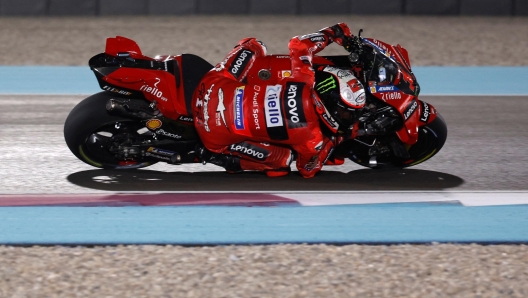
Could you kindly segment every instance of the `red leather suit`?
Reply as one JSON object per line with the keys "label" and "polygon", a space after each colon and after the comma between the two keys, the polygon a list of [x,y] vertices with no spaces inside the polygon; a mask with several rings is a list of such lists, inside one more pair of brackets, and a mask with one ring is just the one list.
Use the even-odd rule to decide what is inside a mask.
{"label": "red leather suit", "polygon": [[[335,146],[335,137],[323,135],[320,125],[325,110],[314,90],[314,74],[311,61],[313,56],[333,41],[342,44],[340,39],[332,36],[330,28],[325,28],[320,32],[292,38],[289,44],[292,74],[275,85],[257,84],[247,84],[243,83],[255,60],[266,55],[266,48],[254,38],[247,38],[240,41],[221,63],[205,75],[193,96],[193,105],[196,129],[205,147],[212,152],[240,157],[240,166],[242,170],[272,171],[288,169],[294,156],[292,149],[297,154],[296,166],[302,176],[308,178],[312,177],[320,170]],[[345,24],[338,24],[347,36],[351,36],[349,29]],[[325,123],[335,132],[337,127]]]}

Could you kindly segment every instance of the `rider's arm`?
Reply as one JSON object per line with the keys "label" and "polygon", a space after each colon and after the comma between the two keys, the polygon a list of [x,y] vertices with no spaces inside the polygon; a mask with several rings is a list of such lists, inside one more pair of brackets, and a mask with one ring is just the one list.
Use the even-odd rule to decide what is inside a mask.
{"label": "rider's arm", "polygon": [[313,55],[323,50],[327,46],[333,42],[335,42],[347,49],[353,36],[345,23],[338,23],[336,25],[322,29],[318,32],[300,36],[293,37],[290,41],[289,46],[292,69],[292,77],[298,80],[302,80],[313,83],[314,81],[314,72],[312,66],[312,61]]}
{"label": "rider's arm", "polygon": [[345,50],[350,51],[350,47],[353,45],[352,40],[354,36],[352,34],[348,26],[344,23],[339,23],[333,26],[324,28],[319,31],[324,33],[330,40],[345,48]]}
{"label": "rider's arm", "polygon": [[[348,45],[348,40],[352,38],[349,28],[346,24],[340,23],[331,27],[323,28],[318,32],[301,36],[297,36],[291,39],[289,45],[290,55],[292,70],[292,76],[287,80],[303,81],[312,88],[315,80],[315,76],[312,64],[312,59],[314,55],[321,51],[333,41],[340,45]],[[302,176],[306,178],[310,178],[320,171],[323,165],[333,150],[335,141],[322,136],[319,127],[315,127],[318,132],[313,139],[303,144],[291,146],[298,154],[296,166]]]}

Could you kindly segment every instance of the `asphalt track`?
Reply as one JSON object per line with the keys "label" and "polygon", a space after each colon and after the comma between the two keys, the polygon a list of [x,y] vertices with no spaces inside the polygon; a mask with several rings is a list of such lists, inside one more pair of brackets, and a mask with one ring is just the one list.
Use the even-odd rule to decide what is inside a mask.
{"label": "asphalt track", "polygon": [[[4,95],[0,95],[0,147],[3,151],[0,163],[0,205],[11,208],[0,208],[0,244],[84,244],[157,243],[203,244],[305,242],[316,243],[473,242],[528,242],[528,222],[526,218],[528,199],[528,169],[527,126],[528,96],[481,95],[475,96],[421,96],[422,100],[433,104],[446,120],[449,130],[448,139],[442,151],[426,163],[404,170],[373,170],[360,167],[350,162],[338,167],[326,167],[315,179],[304,179],[294,173],[284,178],[270,179],[258,173],[230,175],[211,165],[172,166],[159,164],[145,169],[133,171],[112,171],[95,169],[77,160],[67,149],[62,136],[62,126],[68,113],[85,95]],[[518,87],[506,88],[515,94],[524,93],[523,84],[517,83]],[[489,86],[481,85],[473,90],[486,90]],[[263,206],[295,207],[291,208],[259,208]],[[497,85],[507,86],[508,80]],[[467,206],[496,206],[492,207],[460,207]]]}

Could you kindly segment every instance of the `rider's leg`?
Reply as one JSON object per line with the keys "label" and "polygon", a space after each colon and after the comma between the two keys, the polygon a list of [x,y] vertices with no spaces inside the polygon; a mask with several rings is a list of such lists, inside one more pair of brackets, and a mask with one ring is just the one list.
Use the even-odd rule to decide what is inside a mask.
{"label": "rider's leg", "polygon": [[293,159],[293,152],[290,148],[262,143],[246,141],[230,145],[223,153],[240,157],[240,166],[242,170],[250,170],[266,172],[267,175],[273,177],[287,175],[290,171],[290,165]]}
{"label": "rider's leg", "polygon": [[225,168],[227,172],[232,173],[240,172],[245,170],[258,171],[262,171],[271,177],[286,176],[290,171],[290,165],[293,159],[293,151],[289,148],[255,142],[244,141],[239,143],[228,146],[223,150],[222,154],[212,152],[201,146],[197,148],[197,153],[204,162],[211,163]]}

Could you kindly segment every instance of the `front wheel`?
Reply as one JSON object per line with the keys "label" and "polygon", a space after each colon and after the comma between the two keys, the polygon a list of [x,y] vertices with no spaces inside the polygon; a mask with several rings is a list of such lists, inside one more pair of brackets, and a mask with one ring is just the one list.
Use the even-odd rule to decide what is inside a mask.
{"label": "front wheel", "polygon": [[404,168],[419,164],[429,159],[439,152],[445,143],[447,136],[447,127],[445,121],[441,115],[437,114],[436,118],[429,124],[419,127],[418,138],[416,143],[406,148],[410,158],[404,158],[395,156],[393,151],[387,141],[382,137],[359,140],[352,140],[347,142],[347,154],[349,159],[358,164],[367,167],[375,168],[394,167]]}
{"label": "front wheel", "polygon": [[80,102],[70,113],[67,118],[64,125],[64,135],[67,146],[76,157],[82,161],[92,166],[100,168],[121,169],[129,169],[146,167],[155,163],[140,157],[134,151],[137,147],[131,145],[149,141],[153,137],[148,134],[142,134],[144,125],[138,121],[133,120],[119,116],[109,114],[106,109],[106,104],[110,98],[115,98],[115,94],[111,94],[107,92],[100,92],[89,97]]}

